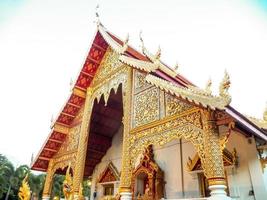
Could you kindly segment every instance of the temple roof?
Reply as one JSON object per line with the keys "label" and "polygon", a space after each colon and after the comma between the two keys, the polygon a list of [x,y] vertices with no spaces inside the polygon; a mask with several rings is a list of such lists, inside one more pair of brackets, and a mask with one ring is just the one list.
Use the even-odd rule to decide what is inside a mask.
{"label": "temple roof", "polygon": [[160,59],[161,50],[159,49],[155,55],[152,54],[146,49],[142,38],[141,37],[142,47],[142,53],[136,50],[128,45],[128,36],[124,42],[108,31],[106,29],[100,22],[97,27],[96,33],[87,57],[74,85],[71,93],[64,105],[58,116],[52,125],[51,132],[33,163],[31,168],[35,170],[46,171],[48,166],[49,160],[58,152],[68,133],[69,129],[73,124],[75,118],[84,104],[86,95],[86,90],[90,85],[102,60],[105,53],[109,47],[120,55],[120,61],[130,66],[147,72],[146,80],[157,87],[171,94],[202,107],[217,110],[215,109],[225,111],[246,129],[251,134],[267,142],[267,135],[264,129],[256,122],[245,117],[229,106],[231,99],[230,95],[228,93],[229,83],[230,85],[229,76],[226,74],[220,86],[220,94],[217,96],[212,95],[210,89],[210,83],[206,89],[201,89],[197,87],[173,69],[164,64]]}

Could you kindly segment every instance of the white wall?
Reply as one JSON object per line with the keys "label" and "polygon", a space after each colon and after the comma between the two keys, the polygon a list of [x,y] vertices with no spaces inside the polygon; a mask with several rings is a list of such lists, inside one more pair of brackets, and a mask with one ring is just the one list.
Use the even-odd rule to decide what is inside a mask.
{"label": "white wall", "polygon": [[[266,187],[264,183],[264,175],[261,168],[260,162],[258,158],[256,147],[254,140],[254,138],[250,138],[250,143],[249,139],[237,132],[235,132],[230,135],[229,141],[226,146],[228,150],[232,151],[234,147],[237,150],[238,162],[239,163],[237,168],[229,170],[228,179],[230,190],[230,195],[238,199],[247,200],[263,200],[267,199]],[[249,195],[249,191],[253,190],[255,195]]]}
{"label": "white wall", "polygon": [[[97,198],[95,199],[100,199],[100,198],[103,193],[103,188],[100,183],[99,185],[98,183],[96,187],[96,182],[99,178],[101,173],[105,170],[110,161],[112,161],[112,162],[117,169],[120,174],[121,170],[121,166],[122,150],[123,133],[123,129],[122,126],[114,136],[113,135],[112,141],[112,145],[108,150],[104,157],[102,159],[100,163],[96,166],[92,176],[91,196],[91,199],[93,199],[93,195],[94,191],[97,191]],[[114,194],[116,194],[117,191],[116,191],[120,184],[116,183],[114,188],[115,190]]]}
{"label": "white wall", "polygon": [[164,172],[165,183],[166,181],[165,190],[165,198],[171,199],[172,198],[186,198],[199,197],[199,189],[197,177],[192,175],[187,171],[186,164],[189,155],[192,159],[196,152],[192,144],[184,140],[182,140],[183,164],[184,188],[184,194],[182,188],[182,180],[181,175],[182,177],[181,165],[180,144],[180,140],[175,140],[161,147],[156,145],[154,148],[155,160],[160,167]]}

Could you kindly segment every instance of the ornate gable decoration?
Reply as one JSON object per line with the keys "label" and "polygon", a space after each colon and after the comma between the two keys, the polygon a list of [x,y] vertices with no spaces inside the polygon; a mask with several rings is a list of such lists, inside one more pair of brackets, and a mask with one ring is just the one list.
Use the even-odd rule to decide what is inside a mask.
{"label": "ornate gable decoration", "polygon": [[[232,166],[237,165],[237,160],[236,149],[234,149],[232,153],[226,149],[224,149],[223,152],[223,163],[225,167],[228,166]],[[193,161],[190,157],[188,158],[187,167],[188,171],[194,171],[203,170],[200,158],[197,153],[196,154],[193,159]]]}
{"label": "ornate gable decoration", "polygon": [[98,183],[105,183],[110,182],[119,181],[120,177],[120,176],[117,169],[113,164],[111,161],[106,168],[101,174],[99,178]]}

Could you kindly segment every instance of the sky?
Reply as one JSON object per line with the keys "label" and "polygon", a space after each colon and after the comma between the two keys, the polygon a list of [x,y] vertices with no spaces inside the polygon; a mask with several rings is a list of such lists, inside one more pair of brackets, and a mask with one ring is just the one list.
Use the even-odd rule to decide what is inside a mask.
{"label": "sky", "polygon": [[137,0],[133,1],[119,0],[107,1],[83,0],[0,0],[0,106],[0,152],[17,164],[30,164],[31,154],[37,154],[50,131],[50,122],[52,115],[56,117],[70,94],[70,80],[75,81],[84,61],[96,30],[95,19],[95,6],[99,4],[100,19],[107,29],[121,38],[125,38],[128,32],[130,36],[130,44],[140,50],[139,33],[142,29],[145,45],[152,53],[157,51],[159,44],[162,50],[162,61],[173,68],[178,61],[179,67],[178,72],[200,87],[204,87],[208,79],[212,78],[214,94],[217,93],[219,84],[223,77],[225,69],[230,75],[232,84],[230,90],[232,97],[231,105],[244,114],[261,118],[267,101],[267,1],[237,0],[222,1],[216,0],[164,0]]}

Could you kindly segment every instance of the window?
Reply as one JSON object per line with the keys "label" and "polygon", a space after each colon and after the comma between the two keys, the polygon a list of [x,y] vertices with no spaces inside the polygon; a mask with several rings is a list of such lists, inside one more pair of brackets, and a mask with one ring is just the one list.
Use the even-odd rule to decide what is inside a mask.
{"label": "window", "polygon": [[108,185],[103,185],[104,189],[104,195],[106,196],[110,196],[114,195],[114,184],[106,184]]}

